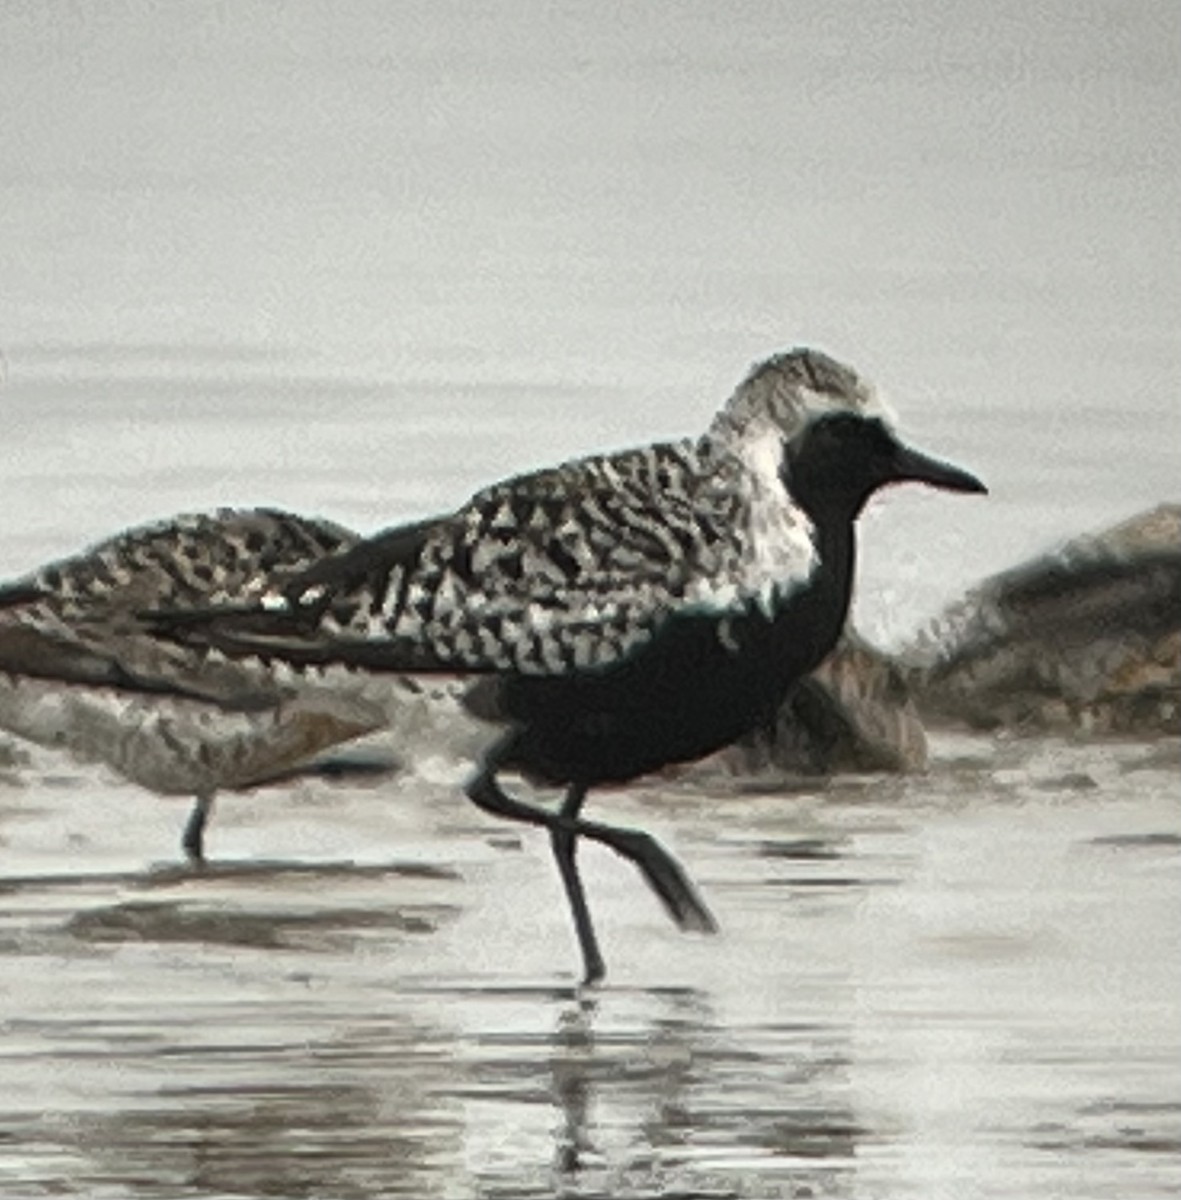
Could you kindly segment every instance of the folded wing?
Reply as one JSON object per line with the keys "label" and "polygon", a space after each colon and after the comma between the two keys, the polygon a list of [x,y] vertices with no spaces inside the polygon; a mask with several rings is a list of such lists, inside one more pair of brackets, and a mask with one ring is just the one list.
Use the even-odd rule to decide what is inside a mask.
{"label": "folded wing", "polygon": [[357,534],[331,523],[268,510],[223,510],[184,516],[127,531],[74,556],[53,563],[0,590],[0,670],[10,675],[134,691],[186,694],[238,708],[266,707],[280,697],[272,680],[242,665],[197,658],[158,638],[139,614],[150,608],[253,602],[267,587],[358,541]]}
{"label": "folded wing", "polygon": [[[262,654],[300,664],[339,662],[378,670],[555,674],[608,667],[650,641],[665,622],[681,613],[735,613],[760,601],[766,588],[749,541],[751,515],[741,490],[720,484],[703,470],[692,444],[679,442],[585,460],[504,481],[480,492],[454,515],[398,527],[317,564],[254,607],[155,614],[158,628],[173,638],[212,645],[232,655]],[[779,582],[789,587],[806,578],[815,562],[801,513],[796,552]]]}

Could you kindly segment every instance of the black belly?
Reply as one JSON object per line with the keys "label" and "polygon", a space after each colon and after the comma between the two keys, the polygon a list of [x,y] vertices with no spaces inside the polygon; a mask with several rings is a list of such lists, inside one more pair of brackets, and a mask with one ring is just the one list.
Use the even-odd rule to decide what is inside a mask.
{"label": "black belly", "polygon": [[604,671],[558,677],[504,676],[496,684],[496,706],[501,717],[516,723],[519,733],[507,763],[549,782],[594,784],[625,781],[670,764],[700,758],[730,743],[772,716],[796,679],[814,669],[836,644],[845,615],[845,603],[810,589],[770,618],[758,611],[730,619],[724,629],[716,617],[684,616],[670,621],[657,638],[628,659]]}

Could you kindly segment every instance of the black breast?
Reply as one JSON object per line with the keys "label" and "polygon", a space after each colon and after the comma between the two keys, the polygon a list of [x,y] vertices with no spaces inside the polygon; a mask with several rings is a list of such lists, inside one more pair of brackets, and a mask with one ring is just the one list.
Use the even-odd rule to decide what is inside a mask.
{"label": "black breast", "polygon": [[508,763],[551,783],[579,782],[587,785],[628,780],[672,763],[697,759],[737,739],[775,711],[796,679],[814,669],[836,644],[847,612],[851,573],[840,554],[818,570],[807,585],[780,602],[771,617],[756,607],[739,616],[681,615],[671,618],[659,635],[627,659],[607,669],[556,676],[503,675],[483,686],[472,707],[481,714],[515,722],[520,732]]}

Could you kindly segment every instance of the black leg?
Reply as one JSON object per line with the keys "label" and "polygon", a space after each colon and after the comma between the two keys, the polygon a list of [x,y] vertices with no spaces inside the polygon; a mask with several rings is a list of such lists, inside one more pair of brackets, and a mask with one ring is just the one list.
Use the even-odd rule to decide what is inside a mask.
{"label": "black leg", "polygon": [[574,833],[605,845],[638,867],[678,927],[703,932],[716,932],[717,924],[682,868],[657,840],[645,832],[579,819],[570,820],[510,797],[497,784],[491,773],[485,768],[467,785],[466,794],[483,810],[496,815],[551,829],[565,826]]}
{"label": "black leg", "polygon": [[213,805],[214,796],[212,792],[198,794],[182,835],[182,849],[192,865],[201,866],[205,865],[204,848],[204,830]]}
{"label": "black leg", "polygon": [[500,788],[494,777],[498,765],[511,749],[510,735],[487,755],[481,768],[467,786],[466,794],[484,811],[510,819],[586,837],[605,845],[637,866],[679,927],[704,932],[716,932],[716,922],[682,868],[655,838],[645,832],[601,824],[559,812],[555,814],[511,797]]}
{"label": "black leg", "polygon": [[[567,824],[551,827],[550,838],[574,921],[584,964],[584,985],[590,986],[601,980],[605,973],[605,966],[598,944],[576,861],[577,839],[572,829]],[[576,820],[586,796],[586,787],[576,784],[569,788],[559,815],[566,822]]]}

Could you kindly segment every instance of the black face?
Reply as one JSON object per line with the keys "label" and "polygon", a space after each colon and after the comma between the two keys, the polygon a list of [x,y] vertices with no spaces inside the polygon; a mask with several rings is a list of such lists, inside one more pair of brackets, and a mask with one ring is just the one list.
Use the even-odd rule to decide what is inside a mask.
{"label": "black face", "polygon": [[817,418],[797,437],[786,445],[784,459],[784,483],[795,498],[814,519],[824,515],[854,518],[873,491],[885,484],[913,480],[949,490],[969,492],[986,492],[984,485],[969,473],[904,446],[880,419],[863,417],[847,411]]}

